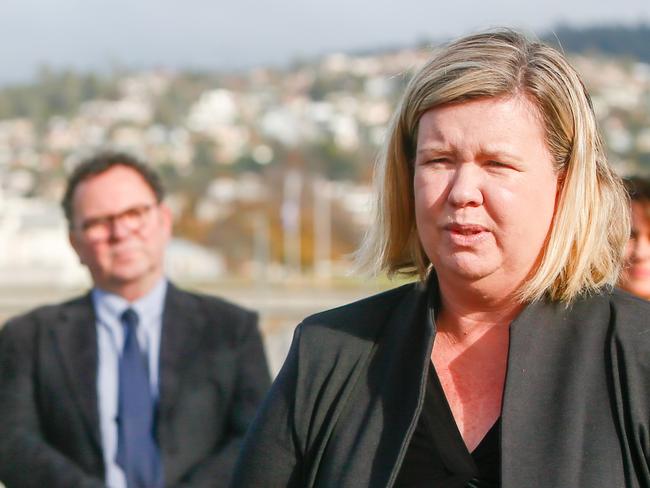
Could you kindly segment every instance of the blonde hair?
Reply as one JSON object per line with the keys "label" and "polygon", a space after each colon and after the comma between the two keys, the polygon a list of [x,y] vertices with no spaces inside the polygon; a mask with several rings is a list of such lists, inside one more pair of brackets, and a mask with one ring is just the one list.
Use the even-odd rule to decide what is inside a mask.
{"label": "blonde hair", "polygon": [[413,180],[414,160],[419,119],[425,112],[437,106],[480,98],[523,94],[537,106],[544,124],[546,139],[561,185],[557,207],[538,267],[519,292],[521,301],[533,301],[548,295],[551,299],[569,302],[581,294],[591,293],[616,282],[629,229],[628,204],[621,181],[608,165],[589,96],[578,74],[558,51],[541,43],[530,41],[522,34],[511,30],[500,30],[464,37],[440,49],[412,78],[390,123],[386,141],[378,158],[375,175],[376,200],[374,220],[357,254],[357,263],[374,272],[417,274],[423,280],[429,272],[430,262],[419,240],[415,222]]}

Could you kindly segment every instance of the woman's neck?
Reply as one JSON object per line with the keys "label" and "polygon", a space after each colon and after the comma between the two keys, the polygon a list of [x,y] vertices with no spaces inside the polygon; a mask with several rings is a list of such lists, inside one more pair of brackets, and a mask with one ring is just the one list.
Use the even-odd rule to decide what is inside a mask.
{"label": "woman's neck", "polygon": [[473,336],[479,336],[494,326],[507,326],[519,313],[523,307],[522,303],[516,299],[512,293],[495,294],[473,293],[471,289],[466,288],[458,291],[440,286],[441,306],[436,318],[436,326],[439,331],[443,331],[453,340],[463,342]]}

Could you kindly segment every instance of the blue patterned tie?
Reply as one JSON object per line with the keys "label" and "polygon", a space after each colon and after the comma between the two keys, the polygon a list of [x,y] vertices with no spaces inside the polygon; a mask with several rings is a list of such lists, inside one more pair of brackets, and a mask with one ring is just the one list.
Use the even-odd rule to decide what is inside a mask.
{"label": "blue patterned tie", "polygon": [[162,486],[162,473],[158,449],[154,437],[154,402],[151,393],[147,367],[139,347],[136,333],[139,320],[137,313],[133,309],[129,308],[124,311],[121,318],[124,329],[124,347],[119,363],[118,431],[118,441],[116,462],[122,469],[125,475],[128,488],[154,488]]}

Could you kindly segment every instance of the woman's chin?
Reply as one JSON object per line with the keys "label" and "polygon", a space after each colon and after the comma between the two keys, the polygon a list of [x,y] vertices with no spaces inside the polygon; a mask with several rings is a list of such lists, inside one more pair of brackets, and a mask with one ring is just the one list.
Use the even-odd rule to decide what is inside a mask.
{"label": "woman's chin", "polygon": [[456,277],[470,282],[482,280],[498,271],[497,266],[489,266],[489,263],[476,259],[452,259],[442,265],[443,273],[450,277]]}

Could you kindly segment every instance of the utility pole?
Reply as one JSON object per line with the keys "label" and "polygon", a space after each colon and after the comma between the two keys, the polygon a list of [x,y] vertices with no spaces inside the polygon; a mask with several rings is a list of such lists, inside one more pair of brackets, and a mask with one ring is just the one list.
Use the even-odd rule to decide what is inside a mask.
{"label": "utility pole", "polygon": [[301,244],[300,225],[301,207],[300,203],[302,188],[302,177],[299,171],[292,169],[285,174],[284,187],[284,198],[281,210],[281,214],[283,226],[285,267],[290,274],[299,276],[301,272]]}
{"label": "utility pole", "polygon": [[264,210],[255,214],[253,223],[254,229],[254,258],[256,279],[255,281],[260,285],[266,284],[268,280],[268,267],[270,256],[269,245],[270,247],[270,234],[268,218]]}
{"label": "utility pole", "polygon": [[318,176],[314,181],[313,185],[314,205],[313,209],[314,213],[313,217],[314,231],[314,271],[317,279],[329,281],[331,278],[331,186],[330,181]]}

